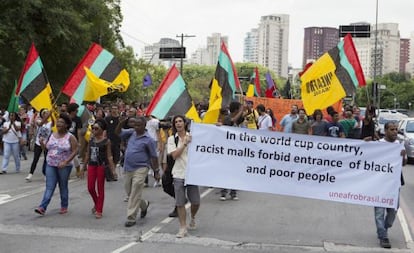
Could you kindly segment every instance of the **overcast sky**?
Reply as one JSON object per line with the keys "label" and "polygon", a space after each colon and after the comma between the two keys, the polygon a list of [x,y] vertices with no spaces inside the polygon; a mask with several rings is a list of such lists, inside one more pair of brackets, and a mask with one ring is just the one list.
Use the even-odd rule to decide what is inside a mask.
{"label": "overcast sky", "polygon": [[[273,14],[288,14],[290,19],[289,42],[289,52],[288,61],[294,67],[300,67],[302,63],[303,39],[304,27],[319,26],[337,27],[355,22],[365,21],[374,24],[376,13],[376,0],[174,0],[121,0],[122,10],[124,17],[121,33],[126,44],[133,46],[135,52],[141,56],[141,50],[145,45],[157,42],[163,37],[174,38],[179,34],[195,35],[195,37],[184,39],[184,45],[187,49],[187,57],[199,47],[206,47],[206,37],[217,32],[229,37],[229,52],[234,62],[241,62],[243,58],[243,42],[247,32],[253,28],[257,28],[261,16]],[[414,29],[414,0],[378,0],[378,23],[399,23],[400,34],[402,38],[409,38],[411,33]]]}

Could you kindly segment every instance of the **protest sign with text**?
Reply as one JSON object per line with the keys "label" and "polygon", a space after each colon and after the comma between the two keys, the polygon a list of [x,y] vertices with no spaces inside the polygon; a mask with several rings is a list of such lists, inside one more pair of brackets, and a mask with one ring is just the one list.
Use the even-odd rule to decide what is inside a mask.
{"label": "protest sign with text", "polygon": [[390,207],[396,208],[398,200],[402,162],[400,153],[403,146],[399,144],[382,142],[368,142],[360,140],[293,134],[277,132],[254,130],[243,128],[192,123],[191,129],[192,139],[189,148],[186,183],[190,184],[286,195],[373,206]]}

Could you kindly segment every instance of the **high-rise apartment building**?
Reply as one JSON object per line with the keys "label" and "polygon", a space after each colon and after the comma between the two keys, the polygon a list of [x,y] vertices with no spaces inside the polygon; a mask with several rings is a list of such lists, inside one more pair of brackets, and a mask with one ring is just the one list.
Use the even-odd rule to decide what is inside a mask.
{"label": "high-rise apartment building", "polygon": [[207,37],[207,47],[205,48],[201,48],[197,49],[197,51],[191,55],[191,59],[188,61],[192,63],[192,64],[205,65],[216,65],[218,61],[218,57],[221,49],[221,43],[224,42],[228,47],[228,38],[227,36],[223,36],[222,37],[220,33],[213,33],[211,36]]}
{"label": "high-rise apartment building", "polygon": [[317,60],[321,56],[326,52],[331,49],[337,46],[340,39],[339,36],[339,31],[337,28],[325,27],[308,27],[304,29],[303,59],[303,68],[308,62]]}
{"label": "high-rise apartment building", "polygon": [[207,37],[207,59],[206,65],[216,65],[218,61],[218,57],[221,50],[221,43],[224,42],[228,47],[228,38],[227,36],[223,36],[222,37],[220,33],[213,33],[211,36]]}
{"label": "high-rise apartment building", "polygon": [[[353,38],[354,43],[359,56],[360,62],[366,78],[368,79],[372,79],[376,76],[381,76],[388,73],[400,71],[400,36],[397,23],[382,23],[378,25],[377,39],[375,38],[376,30],[376,25],[371,25],[371,38]],[[358,23],[354,23],[353,25]]]}
{"label": "high-rise apartment building", "polygon": [[288,76],[288,50],[289,28],[289,15],[283,14],[272,14],[274,15],[262,16],[258,28],[258,59],[257,63],[262,65],[272,70],[279,76],[287,78]]}
{"label": "high-rise apartment building", "polygon": [[208,53],[206,48],[198,48],[196,51],[191,54],[191,58],[189,59],[189,63],[191,64],[202,65],[206,65],[206,60],[208,57]]}
{"label": "high-rise apartment building", "polygon": [[409,62],[410,63],[406,64],[406,72],[412,74],[410,75],[414,76],[414,32],[411,32],[410,37],[409,57]]}
{"label": "high-rise apartment building", "polygon": [[250,62],[257,63],[258,61],[258,30],[257,28],[253,28],[250,32],[247,33],[245,38],[244,41],[243,60],[245,62]]}
{"label": "high-rise apartment building", "polygon": [[406,66],[409,61],[410,53],[410,39],[406,38],[401,38],[400,41],[400,57],[399,72],[402,73],[406,73]]}
{"label": "high-rise apartment building", "polygon": [[[378,25],[378,37],[377,54],[377,75],[382,75],[393,72],[399,72],[400,62],[400,35],[397,23],[383,23]],[[374,39],[375,41],[375,24],[371,28],[374,33],[371,37],[371,44]],[[375,60],[375,49],[372,55]],[[376,65],[371,64],[372,67]],[[373,73],[373,70],[370,71]]]}

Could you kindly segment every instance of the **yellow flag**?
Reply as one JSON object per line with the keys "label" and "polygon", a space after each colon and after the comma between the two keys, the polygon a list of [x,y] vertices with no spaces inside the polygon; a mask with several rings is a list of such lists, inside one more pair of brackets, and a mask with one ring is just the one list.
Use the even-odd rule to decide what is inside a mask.
{"label": "yellow flag", "polygon": [[128,89],[130,82],[128,73],[124,68],[117,77],[112,83],[99,78],[91,71],[86,67],[84,67],[86,73],[87,81],[85,87],[84,101],[95,101],[100,98],[100,97],[116,91],[124,92]]}
{"label": "yellow flag", "polygon": [[203,118],[203,123],[210,123],[212,124],[217,123],[218,118],[220,113],[220,110],[222,106],[222,99],[221,92],[222,88],[219,85],[217,80],[213,78],[210,95],[209,103],[209,107]]}
{"label": "yellow flag", "polygon": [[115,79],[112,83],[111,88],[115,90],[114,91],[122,92],[126,92],[130,84],[129,74],[124,68]]}
{"label": "yellow flag", "polygon": [[307,114],[312,114],[317,109],[323,109],[337,102],[341,99],[346,96],[345,91],[335,72],[336,71],[336,67],[335,63],[329,54],[326,53],[318,59],[301,77],[302,84],[301,85],[301,93],[303,104]]}
{"label": "yellow flag", "polygon": [[246,92],[246,97],[253,97],[254,95],[254,86],[253,84],[249,84],[248,88]]}

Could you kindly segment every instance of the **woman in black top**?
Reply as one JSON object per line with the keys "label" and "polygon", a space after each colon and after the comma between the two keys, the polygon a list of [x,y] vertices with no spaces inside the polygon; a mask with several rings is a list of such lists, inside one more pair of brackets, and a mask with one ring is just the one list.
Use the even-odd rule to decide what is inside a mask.
{"label": "woman in black top", "polygon": [[97,119],[93,125],[92,128],[93,135],[91,139],[88,144],[87,152],[85,156],[84,164],[87,165],[87,169],[88,173],[87,182],[88,190],[94,202],[94,207],[92,208],[92,212],[98,220],[102,217],[104,198],[105,169],[105,165],[109,165],[112,172],[115,172],[115,168],[112,157],[110,140],[104,136],[104,130],[106,130],[106,122],[102,119]]}
{"label": "woman in black top", "polygon": [[367,140],[379,140],[379,137],[376,131],[376,125],[374,120],[373,119],[373,114],[368,110],[366,110],[366,114],[365,117],[362,122],[361,133],[360,139]]}

